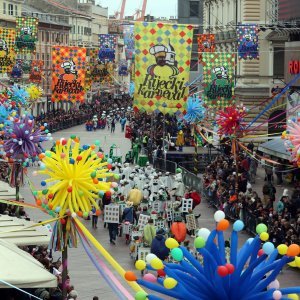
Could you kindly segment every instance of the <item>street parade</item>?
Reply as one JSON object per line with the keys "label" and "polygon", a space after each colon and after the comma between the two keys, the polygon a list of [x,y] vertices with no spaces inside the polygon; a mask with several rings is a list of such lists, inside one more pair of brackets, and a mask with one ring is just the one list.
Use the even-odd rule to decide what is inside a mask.
{"label": "street parade", "polygon": [[298,300],[300,295],[300,13],[299,0],[195,0],[167,0],[163,1],[105,0],[5,0],[0,3],[0,291],[0,300],[103,300],[107,299],[152,300],[166,299],[217,300]]}

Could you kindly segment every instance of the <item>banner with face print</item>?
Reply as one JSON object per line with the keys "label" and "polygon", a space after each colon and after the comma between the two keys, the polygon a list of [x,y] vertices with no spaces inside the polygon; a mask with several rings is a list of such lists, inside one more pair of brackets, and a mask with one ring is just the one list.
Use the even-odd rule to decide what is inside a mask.
{"label": "banner with face print", "polygon": [[38,31],[38,24],[39,22],[37,18],[29,17],[16,17],[16,40],[15,44],[17,52],[27,53],[31,53],[35,52],[36,48],[36,44]]}
{"label": "banner with face print", "polygon": [[234,96],[234,77],[235,54],[225,53],[203,53],[203,78],[204,96],[204,100],[208,106],[213,107],[226,107],[232,104]]}
{"label": "banner with face print", "polygon": [[42,60],[33,60],[31,64],[31,68],[29,78],[30,81],[34,83],[41,83],[42,79],[42,69],[44,64]]}
{"label": "banner with face print", "polygon": [[197,39],[198,41],[198,45],[199,61],[202,62],[202,53],[211,53],[215,52],[215,35],[213,34],[200,34]]}
{"label": "banner with face print", "polygon": [[134,25],[124,25],[123,28],[123,33],[125,49],[126,60],[131,60],[133,59],[134,51]]}
{"label": "banner with face print", "polygon": [[58,46],[54,46],[52,49],[52,66],[53,70],[52,77],[52,94],[51,101],[54,102],[63,101],[80,102],[84,102],[85,96],[85,89],[84,89],[86,70],[86,48]]}
{"label": "banner with face print", "polygon": [[0,27],[0,73],[4,73],[9,72],[14,65],[15,63],[15,58],[16,54],[14,48],[15,39],[16,31],[13,29]]}
{"label": "banner with face print", "polygon": [[117,43],[117,35],[113,34],[99,34],[99,39],[100,47],[98,55],[100,61],[103,62],[113,62],[115,59],[115,51]]}
{"label": "banner with face print", "polygon": [[238,55],[239,59],[259,59],[258,35],[259,29],[257,25],[258,24],[242,24],[244,25],[240,25],[237,27],[238,49]]}
{"label": "banner with face print", "polygon": [[171,114],[183,112],[185,111],[186,102],[189,91],[188,85],[189,81],[190,65],[193,35],[193,27],[190,25],[166,24],[158,23],[135,22],[135,80],[134,109],[151,112],[158,111]]}

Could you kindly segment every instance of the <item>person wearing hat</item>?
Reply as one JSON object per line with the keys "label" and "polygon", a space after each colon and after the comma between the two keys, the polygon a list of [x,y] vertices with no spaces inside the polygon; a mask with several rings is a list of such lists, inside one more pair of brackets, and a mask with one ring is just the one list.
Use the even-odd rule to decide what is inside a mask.
{"label": "person wearing hat", "polygon": [[127,122],[127,118],[123,115],[123,116],[120,120],[121,127],[121,131],[124,132],[126,123]]}
{"label": "person wearing hat", "polygon": [[164,229],[161,228],[157,230],[156,235],[152,241],[151,246],[151,253],[156,255],[159,259],[163,260],[163,261],[168,258],[170,250],[166,247],[165,243],[166,239],[165,237],[165,233]]}
{"label": "person wearing hat", "polygon": [[93,129],[95,132],[98,126],[98,120],[97,115],[94,115],[93,118],[92,123],[93,121]]}

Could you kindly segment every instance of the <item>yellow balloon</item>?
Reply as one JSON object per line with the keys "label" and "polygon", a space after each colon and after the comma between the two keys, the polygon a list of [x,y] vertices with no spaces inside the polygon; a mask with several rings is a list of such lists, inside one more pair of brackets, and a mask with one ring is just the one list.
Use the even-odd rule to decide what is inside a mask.
{"label": "yellow balloon", "polygon": [[269,238],[269,234],[266,232],[262,232],[260,235],[260,239],[263,241],[267,241]]}
{"label": "yellow balloon", "polygon": [[298,300],[299,298],[297,294],[288,294],[287,298],[294,300]]}
{"label": "yellow balloon", "polygon": [[285,255],[287,252],[288,246],[284,244],[280,244],[277,248],[279,254],[281,255]]}
{"label": "yellow balloon", "polygon": [[134,189],[130,190],[130,191],[128,195],[127,201],[132,202],[134,206],[135,206],[139,205],[142,199],[143,199],[143,195],[141,191],[137,189]]}
{"label": "yellow balloon", "polygon": [[145,270],[146,266],[146,265],[145,261],[141,260],[137,260],[135,264],[136,269],[141,271],[144,270]]}
{"label": "yellow balloon", "polygon": [[152,259],[152,260],[150,264],[152,268],[156,270],[160,270],[164,268],[164,266],[162,262],[159,258],[156,258]]}
{"label": "yellow balloon", "polygon": [[165,279],[163,283],[164,287],[167,289],[173,289],[175,286],[176,288],[176,286],[178,282],[173,278],[169,277]]}
{"label": "yellow balloon", "polygon": [[295,263],[298,268],[300,268],[300,257],[298,256],[299,257],[295,257]]}
{"label": "yellow balloon", "polygon": [[179,247],[179,243],[173,238],[168,238],[165,242],[166,247],[170,249],[176,248]]}

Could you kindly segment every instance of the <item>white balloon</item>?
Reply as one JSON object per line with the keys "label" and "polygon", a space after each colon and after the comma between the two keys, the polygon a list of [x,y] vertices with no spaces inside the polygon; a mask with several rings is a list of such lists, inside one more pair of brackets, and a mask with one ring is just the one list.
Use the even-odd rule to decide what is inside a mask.
{"label": "white balloon", "polygon": [[149,265],[153,259],[158,257],[154,254],[150,253],[146,256],[146,261]]}
{"label": "white balloon", "polygon": [[199,236],[197,237],[202,237],[206,242],[210,234],[211,233],[209,229],[205,228],[201,228],[200,230],[199,228],[197,235]]}
{"label": "white balloon", "polygon": [[214,218],[216,222],[219,222],[225,218],[225,213],[223,211],[219,210],[215,212],[214,217]]}
{"label": "white balloon", "polygon": [[276,290],[280,288],[280,284],[278,280],[276,279],[270,283],[268,287],[268,289],[276,289]]}
{"label": "white balloon", "polygon": [[277,290],[273,292],[273,299],[276,300],[280,300],[282,298],[282,294],[281,291]]}

